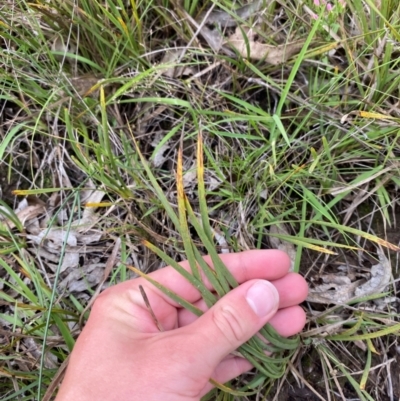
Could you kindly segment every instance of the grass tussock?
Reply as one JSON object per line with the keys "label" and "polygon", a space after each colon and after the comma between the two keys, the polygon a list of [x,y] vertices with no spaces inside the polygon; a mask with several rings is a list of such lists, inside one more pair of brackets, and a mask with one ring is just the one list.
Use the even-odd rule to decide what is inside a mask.
{"label": "grass tussock", "polygon": [[[313,297],[305,304],[310,322],[277,381],[266,381],[265,376],[249,375],[232,384],[233,388],[257,393],[258,399],[290,400],[292,385],[310,399],[394,400],[400,397],[397,362],[398,308],[398,234],[400,170],[399,131],[400,112],[398,63],[400,50],[399,5],[394,1],[268,1],[244,2],[183,0],[139,1],[4,1],[0,9],[0,397],[4,400],[49,399],[86,316],[92,299],[102,288],[136,276],[127,266],[135,266],[141,274],[160,268],[166,260],[198,259],[204,253],[278,247],[290,253],[294,269],[309,278]],[[217,400],[256,399],[252,396],[219,390],[209,396]],[[322,301],[317,292],[325,284],[331,301]],[[355,289],[369,282],[363,293]],[[214,294],[204,294],[212,305]]]}

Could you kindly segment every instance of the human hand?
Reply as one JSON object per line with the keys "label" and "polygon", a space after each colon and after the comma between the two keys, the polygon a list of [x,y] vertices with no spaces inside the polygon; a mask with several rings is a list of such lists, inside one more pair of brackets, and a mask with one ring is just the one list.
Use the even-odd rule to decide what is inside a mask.
{"label": "human hand", "polygon": [[[287,273],[291,262],[285,253],[275,250],[255,250],[232,254],[219,255],[240,285],[231,291],[208,310],[199,293],[192,285],[170,266],[150,274],[152,278],[206,312],[201,317],[197,317],[181,307],[144,279],[139,278],[116,285],[106,290],[96,299],[88,321],[77,341],[72,353],[67,371],[56,401],[144,401],[197,401],[213,388],[209,378],[224,383],[251,369],[251,365],[247,360],[230,354],[255,334],[268,322],[283,336],[291,336],[301,331],[305,323],[305,313],[298,305],[306,298],[308,290],[305,280],[296,273]],[[143,299],[139,287],[143,287],[155,316],[165,331],[160,332]],[[186,261],[181,266],[190,269]],[[210,257],[204,259],[211,265]]]}

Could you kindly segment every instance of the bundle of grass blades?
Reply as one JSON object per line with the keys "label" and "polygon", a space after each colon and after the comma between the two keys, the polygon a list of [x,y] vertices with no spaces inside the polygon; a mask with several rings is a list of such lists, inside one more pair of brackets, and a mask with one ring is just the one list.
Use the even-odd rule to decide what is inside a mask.
{"label": "bundle of grass blades", "polygon": [[[160,249],[147,241],[143,241],[143,244],[176,270],[198,289],[207,306],[210,307],[239,284],[222,261],[216,250],[208,215],[204,177],[203,150],[202,135],[198,134],[197,158],[198,199],[200,207],[200,219],[197,218],[184,192],[183,177],[183,154],[181,145],[178,155],[177,170],[176,176],[178,199],[178,216],[174,211],[141,153],[138,146],[136,147],[147,174],[169,217],[174,224],[181,237],[184,247],[185,255],[190,265],[191,273],[184,269],[173,259]],[[252,382],[245,387],[249,389],[256,385],[268,385],[274,380],[283,376],[287,363],[299,345],[300,340],[298,336],[290,338],[282,338],[269,323],[260,330],[259,335],[254,336],[239,348],[238,352],[251,363],[259,371]],[[148,275],[135,268],[131,268],[139,275],[143,277],[172,299],[195,315],[200,316],[203,312],[199,309],[152,279]],[[189,226],[195,230],[212,261],[213,269],[206,263],[190,235]],[[211,380],[216,387],[225,392],[235,395],[247,395],[242,391],[236,391],[218,382]],[[200,271],[208,279],[215,291],[210,291],[202,281]]]}

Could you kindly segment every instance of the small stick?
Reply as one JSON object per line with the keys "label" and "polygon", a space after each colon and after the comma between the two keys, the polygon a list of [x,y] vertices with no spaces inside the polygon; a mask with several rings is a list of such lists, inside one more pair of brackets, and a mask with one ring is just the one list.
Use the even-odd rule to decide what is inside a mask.
{"label": "small stick", "polygon": [[157,327],[160,332],[163,332],[164,330],[160,322],[159,322],[152,309],[147,296],[142,285],[139,285],[139,288],[144,301],[146,306],[152,317]]}
{"label": "small stick", "polygon": [[70,357],[70,355],[68,355],[68,356],[60,366],[58,370],[54,376],[44,395],[42,399],[42,401],[50,401],[52,398],[54,392],[57,387],[63,379],[65,375],[66,369],[68,365]]}

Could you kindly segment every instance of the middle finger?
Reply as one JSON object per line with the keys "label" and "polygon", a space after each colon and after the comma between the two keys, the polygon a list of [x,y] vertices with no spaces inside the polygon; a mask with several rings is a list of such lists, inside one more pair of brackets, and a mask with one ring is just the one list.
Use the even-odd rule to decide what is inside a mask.
{"label": "middle finger", "polygon": [[[271,281],[278,291],[280,300],[279,305],[279,309],[287,308],[291,306],[297,305],[306,299],[308,292],[308,287],[306,281],[298,274],[294,273],[290,273],[278,280]],[[178,326],[181,327],[188,325],[197,319],[197,316],[185,309],[180,309],[178,312]],[[208,308],[204,301],[205,300],[200,300],[193,304],[204,312],[208,309]]]}

